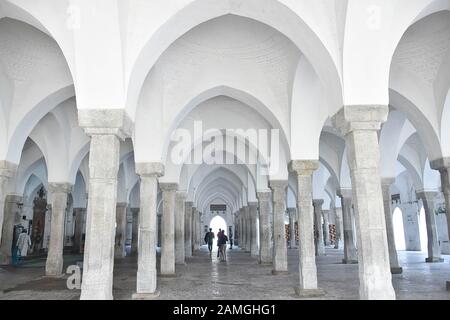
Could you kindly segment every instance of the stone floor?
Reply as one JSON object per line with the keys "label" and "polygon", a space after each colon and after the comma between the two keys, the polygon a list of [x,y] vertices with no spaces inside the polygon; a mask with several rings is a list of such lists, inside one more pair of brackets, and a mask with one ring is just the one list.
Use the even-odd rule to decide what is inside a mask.
{"label": "stone floor", "polygon": [[[228,250],[228,262],[220,262],[214,255],[211,259],[204,247],[200,252],[196,252],[193,258],[188,259],[186,265],[177,266],[177,276],[173,278],[159,278],[160,299],[195,299],[264,300],[269,299],[280,300],[297,299],[294,295],[294,286],[298,280],[298,250],[289,250],[289,275],[271,276],[271,266],[259,266],[256,259],[238,249]],[[402,275],[393,275],[393,282],[398,299],[406,300],[425,299],[450,300],[450,292],[446,291],[446,280],[450,280],[450,256],[444,256],[446,262],[431,264],[424,263],[425,255],[420,252],[398,252],[404,271]],[[67,276],[57,279],[44,278],[45,259],[38,259],[25,262],[19,267],[0,267],[0,300],[21,299],[79,299],[80,290],[68,290],[66,284]],[[358,299],[358,265],[341,265],[342,251],[327,248],[326,256],[318,258],[318,271],[319,285],[328,293],[322,299]],[[136,272],[136,259],[132,257],[115,261],[113,294],[115,299],[130,299],[135,290]],[[82,256],[65,256],[65,265],[75,264],[82,259]]]}

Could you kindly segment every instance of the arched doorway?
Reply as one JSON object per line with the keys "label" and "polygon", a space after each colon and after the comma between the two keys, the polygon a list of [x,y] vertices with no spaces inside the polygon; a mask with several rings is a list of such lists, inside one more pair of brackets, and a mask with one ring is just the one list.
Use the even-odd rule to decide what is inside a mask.
{"label": "arched doorway", "polygon": [[397,207],[394,211],[393,216],[394,235],[395,241],[395,245],[397,250],[406,250],[405,239],[404,230],[403,219],[403,215],[401,210]]}
{"label": "arched doorway", "polygon": [[214,251],[214,248],[217,248],[217,234],[219,231],[219,229],[224,230],[225,230],[226,235],[228,232],[227,224],[225,220],[225,219],[218,215],[211,219],[210,223],[209,228],[211,228],[215,236],[215,240],[213,249]]}

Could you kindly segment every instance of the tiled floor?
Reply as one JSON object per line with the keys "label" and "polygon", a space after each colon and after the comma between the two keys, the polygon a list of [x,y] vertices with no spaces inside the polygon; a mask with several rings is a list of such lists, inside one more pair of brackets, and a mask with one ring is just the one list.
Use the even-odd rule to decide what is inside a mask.
{"label": "tiled floor", "polygon": [[[234,300],[295,299],[294,288],[298,280],[298,250],[289,250],[289,275],[271,275],[271,266],[259,266],[256,258],[252,258],[246,253],[235,250],[229,251],[228,262],[221,262],[213,255],[212,259],[204,249],[188,259],[186,265],[177,266],[177,276],[173,278],[159,278],[160,299],[227,299]],[[446,291],[446,280],[450,280],[450,267],[449,256],[444,256],[446,262],[431,264],[424,263],[425,255],[419,252],[398,252],[404,270],[403,274],[393,276],[393,283],[398,299],[441,299],[450,300],[450,292]],[[40,260],[28,263],[19,268],[0,268],[0,299],[79,299],[80,290],[68,290],[66,286],[66,277],[58,279],[43,278],[45,261]],[[341,265],[342,251],[327,248],[327,255],[317,259],[319,284],[327,293],[322,299],[358,299],[358,265]],[[130,299],[136,288],[136,259],[132,257],[115,261],[114,282],[114,299]],[[83,257],[67,256],[65,260],[66,264],[74,264]]]}

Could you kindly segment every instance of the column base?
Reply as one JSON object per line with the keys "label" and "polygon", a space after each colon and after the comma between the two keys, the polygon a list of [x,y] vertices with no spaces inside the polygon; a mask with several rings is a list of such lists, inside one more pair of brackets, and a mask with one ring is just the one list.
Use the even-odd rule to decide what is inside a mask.
{"label": "column base", "polygon": [[0,255],[0,266],[4,266],[12,264],[12,257],[10,256],[4,255]]}
{"label": "column base", "polygon": [[135,300],[153,300],[159,297],[160,296],[160,292],[158,290],[153,293],[135,293],[132,295],[132,299]]}
{"label": "column base", "polygon": [[342,262],[344,264],[358,264],[358,261],[356,260],[351,260],[343,259]]}
{"label": "column base", "polygon": [[425,262],[428,263],[440,263],[445,261],[443,260],[445,259],[441,258],[434,257],[430,258],[429,257],[425,259]]}
{"label": "column base", "polygon": [[272,270],[272,275],[287,275],[290,273],[287,271],[282,271]]}
{"label": "column base", "polygon": [[174,274],[160,274],[159,276],[163,278],[174,278],[176,277],[176,273],[172,273]]}
{"label": "column base", "polygon": [[391,268],[391,274],[402,274],[403,270],[402,267],[395,267]]}
{"label": "column base", "polygon": [[59,279],[64,278],[65,274],[47,274],[43,276],[43,278],[54,279]]}
{"label": "column base", "polygon": [[298,286],[294,288],[295,290],[296,296],[302,298],[308,298],[321,297],[325,295],[326,295],[326,293],[323,289],[317,288],[319,289],[301,289]]}
{"label": "column base", "polygon": [[271,262],[265,262],[259,261],[258,264],[262,266],[271,266],[274,264]]}

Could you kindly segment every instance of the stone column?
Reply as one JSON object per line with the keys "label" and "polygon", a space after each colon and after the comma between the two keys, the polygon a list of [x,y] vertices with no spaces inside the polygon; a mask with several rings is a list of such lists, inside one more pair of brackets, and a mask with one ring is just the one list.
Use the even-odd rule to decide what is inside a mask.
{"label": "stone column", "polygon": [[316,239],[316,247],[315,252],[316,250],[316,255],[319,256],[325,255],[325,251],[323,234],[322,217],[322,206],[324,202],[324,200],[320,199],[315,199],[313,200],[314,212],[314,219]]}
{"label": "stone column", "polygon": [[50,239],[45,271],[46,271],[46,276],[61,276],[63,272],[63,257],[64,241],[65,221],[67,206],[68,195],[72,189],[72,185],[68,183],[48,183],[49,191],[52,195],[52,215],[50,231]]}
{"label": "stone column", "polygon": [[386,230],[388,245],[390,266],[392,274],[402,274],[402,268],[399,263],[398,258],[397,252],[395,244],[395,239],[393,223],[393,219],[391,205],[391,199],[390,186],[395,182],[395,178],[382,178],[381,181],[382,192],[384,205],[384,209],[386,224]]}
{"label": "stone column", "polygon": [[0,265],[7,265],[11,264],[11,256],[13,243],[14,231],[14,225],[16,217],[20,212],[17,204],[22,202],[22,196],[14,194],[10,194],[6,196],[4,203],[4,215],[3,226],[2,239],[0,247]]}
{"label": "stone column", "polygon": [[160,183],[160,187],[162,191],[163,203],[162,225],[161,252],[161,276],[175,276],[175,196],[178,186],[176,183]]}
{"label": "stone column", "polygon": [[437,196],[438,192],[428,191],[420,191],[416,193],[418,198],[422,200],[424,208],[426,221],[428,244],[427,243],[428,252],[428,256],[425,261],[429,263],[438,262],[442,262],[445,260],[441,258],[441,252],[439,244],[437,229],[436,224],[436,216],[434,210],[434,198]]}
{"label": "stone column", "polygon": [[438,159],[431,162],[430,165],[432,169],[439,170],[441,181],[441,188],[444,196],[446,209],[447,225],[449,238],[450,236],[450,157],[445,157],[447,158]]}
{"label": "stone column", "polygon": [[198,250],[198,234],[197,236],[198,230],[198,212],[196,208],[194,207],[193,206],[192,213],[192,252],[194,252]]}
{"label": "stone column", "polygon": [[192,257],[192,209],[193,203],[194,202],[189,201],[185,202],[185,239],[184,243],[185,247],[185,257]]}
{"label": "stone column", "polygon": [[289,247],[292,248],[297,248],[296,240],[295,227],[295,216],[297,215],[296,208],[288,208],[289,222],[290,237],[289,238]]}
{"label": "stone column", "polygon": [[200,250],[202,245],[204,244],[203,235],[203,228],[202,217],[203,213],[201,212],[199,212],[198,215],[198,234],[197,232],[198,240],[197,238],[198,244],[198,250]]}
{"label": "stone column", "polygon": [[185,264],[185,208],[186,192],[178,191],[175,196],[175,264]]}
{"label": "stone column", "polygon": [[257,240],[257,209],[258,203],[256,202],[249,202],[248,205],[249,211],[250,233],[250,251],[252,256],[258,256],[259,252]]}
{"label": "stone column", "polygon": [[323,222],[323,227],[324,241],[324,245],[326,246],[330,245],[330,241],[329,224],[329,215],[330,211],[328,210],[322,210]]}
{"label": "stone column", "polygon": [[288,183],[287,181],[276,180],[278,181],[270,181],[270,187],[273,193],[273,230],[274,234],[273,257],[273,267],[272,274],[287,274],[288,270],[287,259],[287,247],[285,235],[285,219],[286,197],[286,191]]}
{"label": "stone column", "polygon": [[156,258],[157,236],[157,205],[158,183],[158,178],[164,175],[164,167],[162,163],[136,163],[136,172],[140,177],[140,198],[139,221],[138,250],[137,290],[132,299],[151,299],[159,296],[159,291],[157,291],[157,277]]}
{"label": "stone column", "polygon": [[257,195],[259,202],[259,231],[260,237],[259,264],[272,264],[273,258],[272,246],[273,242],[272,237],[270,202],[272,199],[270,190],[266,191],[261,191],[257,193]]}
{"label": "stone column", "polygon": [[342,262],[345,264],[358,264],[358,259],[354,236],[353,226],[352,203],[352,191],[349,189],[342,189],[338,191],[338,195],[341,199],[342,212],[343,222],[344,244],[344,258]]}
{"label": "stone column", "polygon": [[334,211],[335,216],[336,234],[336,240],[334,248],[338,250],[341,246],[342,236],[342,231],[343,230],[342,225],[342,208],[337,208],[335,207],[333,211]]}
{"label": "stone column", "polygon": [[83,275],[80,300],[112,299],[113,272],[114,260],[114,248],[116,213],[117,191],[117,177],[119,168],[120,142],[130,135],[131,121],[125,114],[125,110],[117,109],[80,109],[78,112],[79,124],[91,138],[89,158],[89,187],[86,229]]}
{"label": "stone column", "polygon": [[117,203],[116,208],[116,224],[115,241],[115,245],[114,254],[115,258],[121,259],[126,256],[125,244],[126,238],[126,225],[127,221],[126,217],[127,203]]}
{"label": "stone column", "polygon": [[295,160],[290,163],[290,171],[297,175],[298,184],[297,205],[298,209],[297,214],[297,218],[299,230],[299,286],[296,286],[296,294],[302,297],[309,297],[320,296],[325,293],[318,287],[317,274],[317,270],[315,258],[314,229],[314,212],[312,194],[312,176],[314,171],[318,169],[319,165],[319,161],[309,160]]}
{"label": "stone column", "polygon": [[83,230],[83,223],[84,213],[86,209],[84,208],[74,208],[73,211],[74,211],[75,219],[74,241],[74,248],[73,252],[76,253],[80,253],[81,251],[81,246]]}
{"label": "stone column", "polygon": [[136,255],[138,252],[138,244],[139,224],[139,208],[130,208],[130,209],[132,213],[132,231],[131,250],[131,255]]}
{"label": "stone column", "polygon": [[360,288],[360,298],[372,300],[382,299],[386,300],[395,298],[390,269],[384,210],[379,170],[380,154],[378,140],[378,133],[382,123],[387,120],[389,106],[363,105],[365,106],[346,106],[332,119],[335,125],[345,137],[347,149],[347,155],[351,178],[353,195],[356,217],[356,225],[358,241],[358,252]]}
{"label": "stone column", "polygon": [[[3,240],[3,236],[2,233],[4,228],[5,206],[5,200],[10,179],[12,177],[15,175],[18,166],[6,161],[0,161],[0,244]],[[7,258],[11,255],[10,251],[5,258],[8,262],[6,263],[9,264],[10,258]],[[1,256],[4,254],[0,252],[0,264],[5,264]]]}

